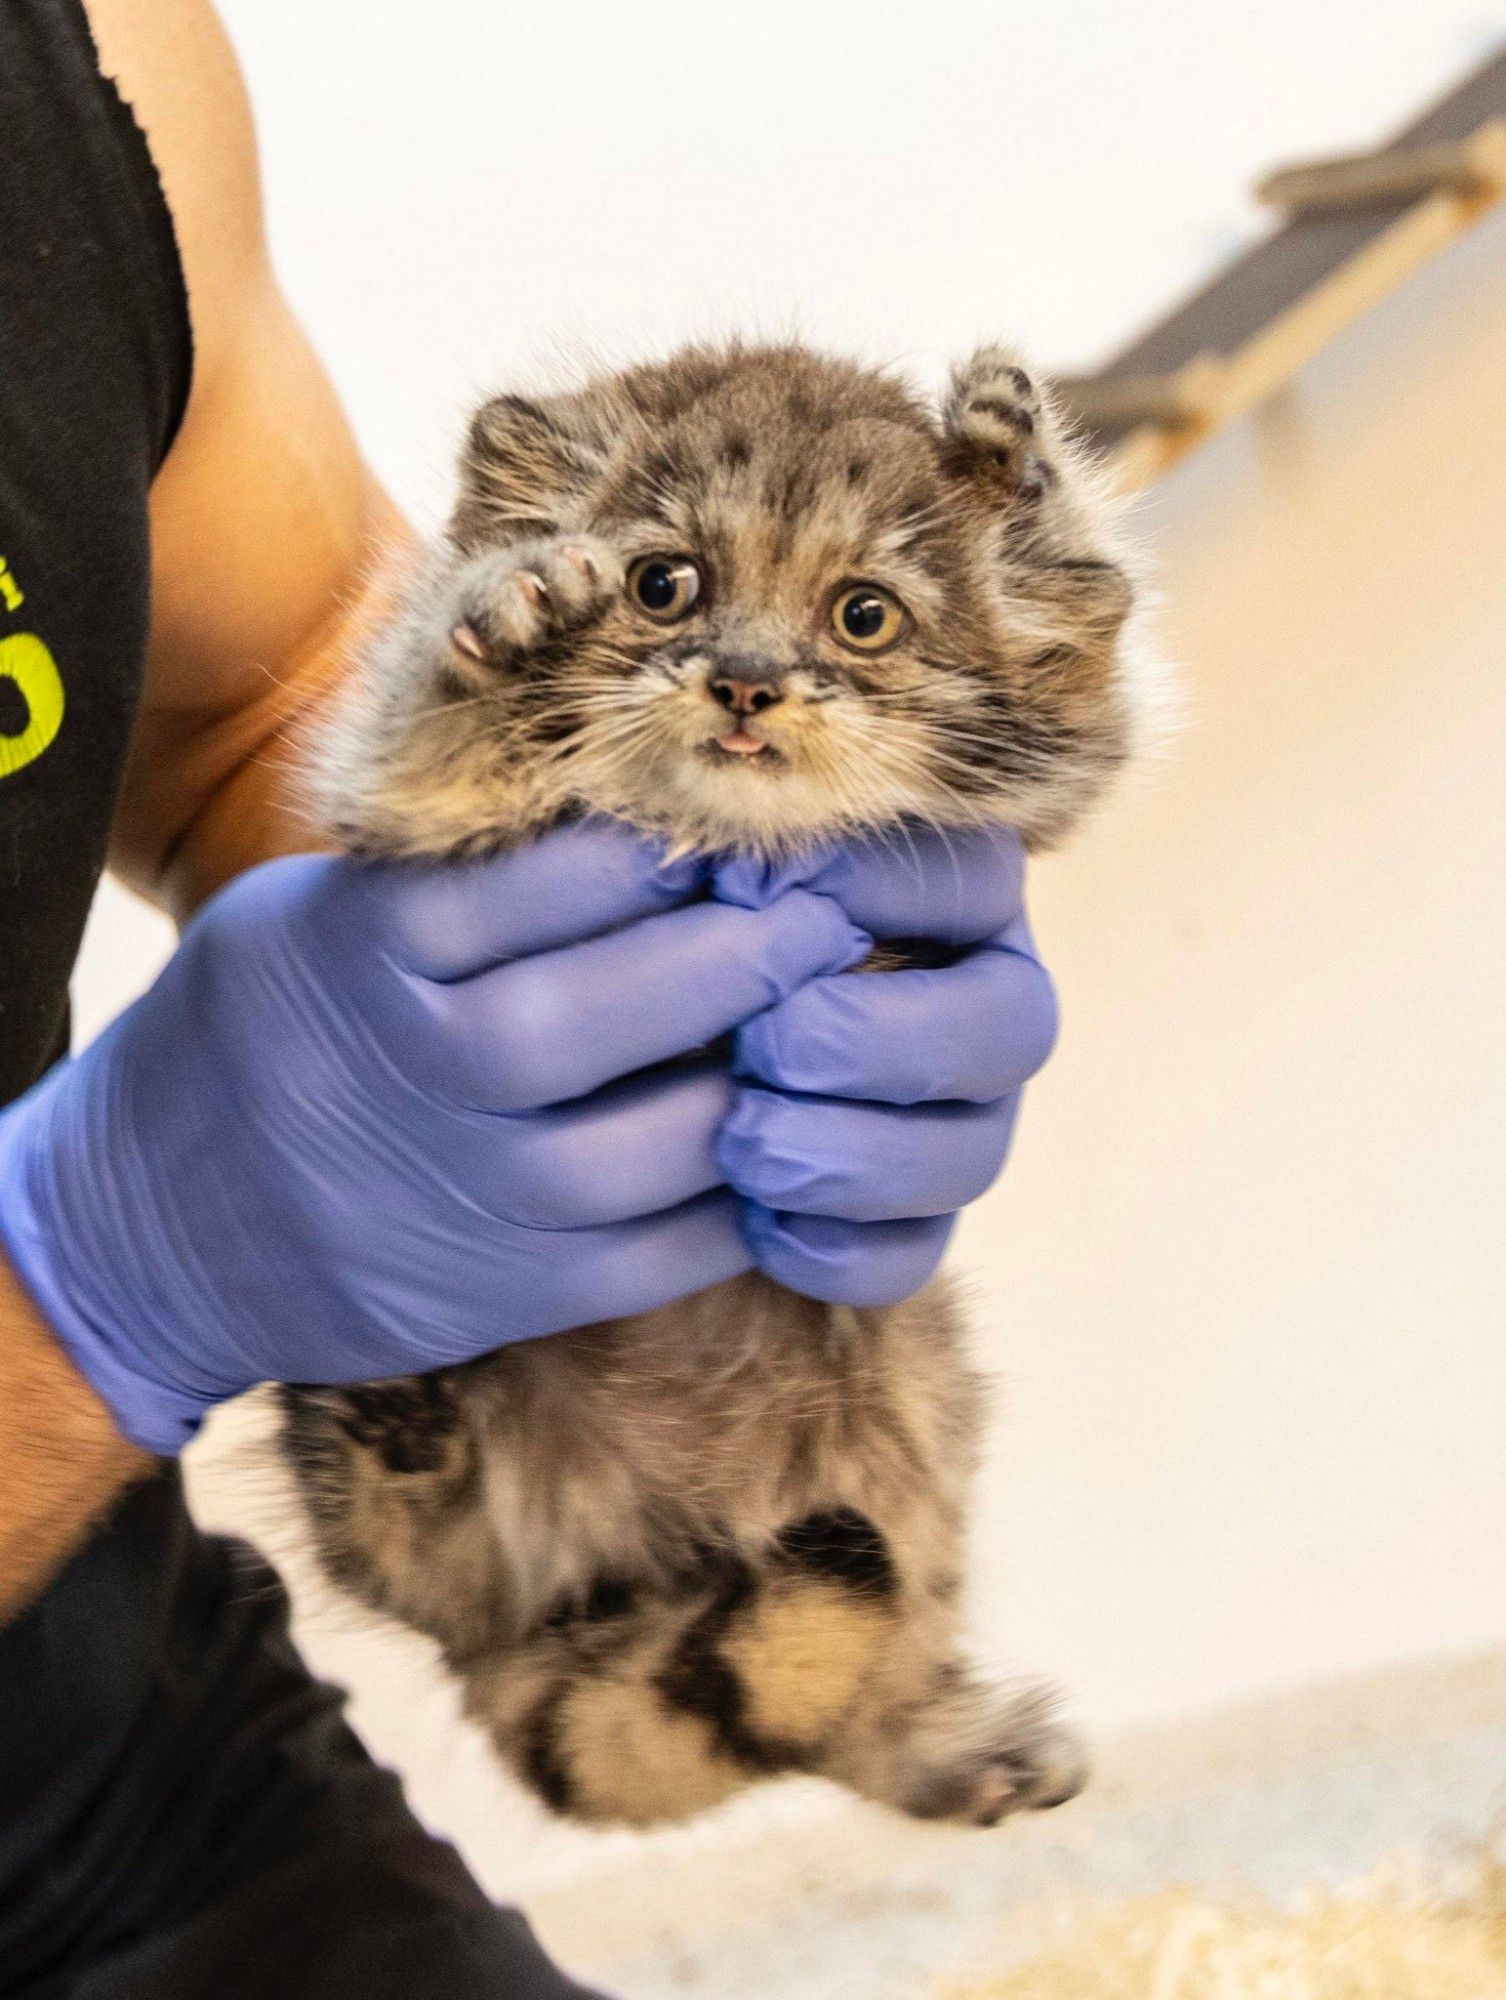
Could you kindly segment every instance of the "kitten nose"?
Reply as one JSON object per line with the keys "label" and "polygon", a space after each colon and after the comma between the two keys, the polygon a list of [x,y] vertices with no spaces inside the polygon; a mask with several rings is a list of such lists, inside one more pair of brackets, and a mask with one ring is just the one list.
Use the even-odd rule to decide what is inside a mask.
{"label": "kitten nose", "polygon": [[783,690],[768,676],[756,678],[730,673],[720,673],[708,679],[708,689],[715,700],[736,716],[757,714],[779,703],[783,698]]}

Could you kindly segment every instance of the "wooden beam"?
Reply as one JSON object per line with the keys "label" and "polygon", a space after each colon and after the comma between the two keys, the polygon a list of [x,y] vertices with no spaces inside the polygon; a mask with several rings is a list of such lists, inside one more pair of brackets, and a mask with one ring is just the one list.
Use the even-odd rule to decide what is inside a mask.
{"label": "wooden beam", "polygon": [[1480,198],[1499,198],[1506,181],[1506,120],[1496,120],[1467,141],[1412,148],[1402,148],[1296,163],[1269,173],[1255,187],[1256,198],[1295,217],[1401,203],[1438,193]]}
{"label": "wooden beam", "polygon": [[1506,197],[1506,54],[1503,50],[1377,153],[1286,168],[1263,183],[1290,210],[1288,220],[1093,375],[1058,380],[1060,398],[1128,491],[1149,484],[1214,433],[1289,381],[1318,351]]}
{"label": "wooden beam", "polygon": [[1168,429],[1204,429],[1218,418],[1222,375],[1220,364],[1208,357],[1200,357],[1181,370],[1165,375],[1098,377],[1056,377],[1054,385],[1057,395],[1067,404],[1078,422],[1094,429],[1132,429],[1146,424]]}

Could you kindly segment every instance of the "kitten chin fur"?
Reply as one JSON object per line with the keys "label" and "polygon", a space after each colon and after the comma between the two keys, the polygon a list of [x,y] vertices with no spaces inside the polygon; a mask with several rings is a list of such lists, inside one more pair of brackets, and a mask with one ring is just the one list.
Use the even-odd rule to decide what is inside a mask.
{"label": "kitten chin fur", "polygon": [[[915,826],[1014,825],[1034,847],[1061,839],[1137,743],[1152,704],[1127,628],[1134,588],[1097,479],[1042,388],[1008,351],[987,347],[954,372],[938,410],[889,376],[794,346],[695,348],[540,398],[497,395],[471,421],[455,509],[317,748],[310,785],[324,822],[352,849],[379,857],[462,856],[508,847],[582,811],[614,814],[680,848],[782,856],[831,837]],[[957,1601],[966,1497],[981,1403],[944,1284],[888,1309],[817,1305],[754,1274],[641,1316],[514,1347],[443,1374],[358,1388],[285,1390],[285,1435],[327,1571],[365,1602],[434,1636],[503,1759],[557,1811],[632,1825],[683,1817],[773,1773],[814,1771],[906,1812],[980,1825],[1072,1795],[1082,1756],[1039,1689],[990,1686],[960,1656]],[[843,609],[889,636],[880,650],[859,647]]]}

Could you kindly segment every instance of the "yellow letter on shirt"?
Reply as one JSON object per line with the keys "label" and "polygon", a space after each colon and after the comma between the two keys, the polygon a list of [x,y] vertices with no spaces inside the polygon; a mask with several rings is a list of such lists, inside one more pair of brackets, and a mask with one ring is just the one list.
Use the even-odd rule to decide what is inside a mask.
{"label": "yellow letter on shirt", "polygon": [[0,781],[39,758],[59,733],[66,704],[62,682],[51,652],[39,637],[23,632],[0,640],[0,680],[9,679],[17,685],[28,716],[20,734],[0,733]]}

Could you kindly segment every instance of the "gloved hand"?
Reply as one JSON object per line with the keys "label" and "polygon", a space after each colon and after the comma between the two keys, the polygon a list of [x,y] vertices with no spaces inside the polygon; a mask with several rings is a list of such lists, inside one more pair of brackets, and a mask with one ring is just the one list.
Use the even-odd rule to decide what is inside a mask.
{"label": "gloved hand", "polygon": [[262,1379],[367,1380],[453,1363],[512,1341],[647,1308],[748,1269],[753,1260],[714,1154],[731,1082],[712,1060],[646,1076],[628,1074],[706,1045],[804,985],[859,961],[870,943],[831,896],[796,888],[751,907],[705,900],[705,865],[669,862],[620,827],[598,823],[565,829],[500,860],[438,869],[368,867],[332,857],[272,862],[242,878],[203,911],[156,984],[92,1045],[0,1117],[0,1236],[20,1279],[129,1437],[155,1452],[178,1450],[208,1406]]}
{"label": "gloved hand", "polygon": [[1024,850],[1011,832],[915,833],[904,839],[851,844],[827,855],[776,867],[731,861],[715,871],[713,894],[748,909],[770,909],[795,888],[834,899],[861,930],[878,939],[924,938],[954,949],[954,962],[934,969],[817,976],[737,1031],[734,1070],[741,1081],[722,1129],[718,1157],[726,1178],[747,1200],[743,1228],[761,1269],[796,1291],[835,1302],[879,1304],[909,1296],[928,1279],[943,1254],[957,1209],[976,1198],[996,1177],[1008,1152],[1022,1085],[1049,1055],[1058,1024],[1053,986],[1035,954],[1023,907]]}

